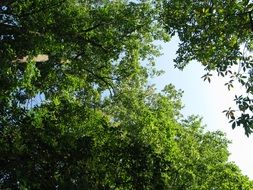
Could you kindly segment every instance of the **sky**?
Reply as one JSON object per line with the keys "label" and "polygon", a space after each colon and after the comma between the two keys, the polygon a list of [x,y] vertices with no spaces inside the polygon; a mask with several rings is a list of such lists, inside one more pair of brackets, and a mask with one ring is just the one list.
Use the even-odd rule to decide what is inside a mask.
{"label": "sky", "polygon": [[235,106],[234,99],[235,94],[242,94],[243,88],[238,85],[230,91],[228,91],[224,84],[227,80],[214,74],[211,80],[211,84],[201,78],[206,73],[203,66],[196,62],[192,62],[182,71],[175,68],[173,60],[176,56],[176,52],[179,40],[175,38],[166,44],[159,41],[162,48],[163,55],[157,58],[157,68],[165,71],[164,75],[152,79],[151,82],[156,84],[158,90],[162,89],[167,84],[172,83],[176,88],[184,91],[182,101],[185,106],[181,112],[186,116],[194,114],[203,117],[203,124],[206,124],[208,130],[212,131],[221,130],[227,134],[227,138],[231,140],[232,142],[229,147],[230,154],[229,160],[235,162],[240,168],[243,174],[249,176],[253,181],[253,154],[252,150],[253,144],[253,134],[249,137],[246,136],[243,129],[239,127],[233,130],[232,129],[225,115],[222,111],[234,106]]}

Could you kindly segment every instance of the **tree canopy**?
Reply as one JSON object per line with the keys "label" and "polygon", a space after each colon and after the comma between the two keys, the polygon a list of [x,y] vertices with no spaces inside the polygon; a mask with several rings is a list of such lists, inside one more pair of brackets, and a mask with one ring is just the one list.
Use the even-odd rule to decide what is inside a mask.
{"label": "tree canopy", "polygon": [[[0,156],[0,189],[174,189],[236,189],[253,189],[253,182],[243,175],[236,165],[228,161],[229,153],[227,149],[229,142],[221,131],[206,132],[199,117],[192,116],[185,119],[180,112],[182,107],[181,98],[182,93],[169,83],[160,93],[148,81],[149,77],[160,73],[154,68],[154,57],[159,55],[159,48],[154,45],[155,40],[169,40],[164,17],[165,10],[163,1],[83,0],[34,0],[14,1],[2,1],[4,6],[0,27],[1,34],[0,53]],[[34,58],[40,55],[46,55],[47,59],[41,60]],[[143,59],[148,62],[147,67],[142,63]]]}
{"label": "tree canopy", "polygon": [[177,52],[176,67],[183,69],[191,60],[196,60],[203,64],[208,73],[202,77],[210,82],[211,72],[215,71],[222,77],[228,75],[230,80],[225,84],[229,90],[233,88],[235,81],[239,82],[240,85],[244,87],[245,91],[235,97],[235,101],[238,106],[237,110],[230,108],[226,111],[226,116],[229,118],[233,128],[242,125],[247,136],[252,133],[253,112],[252,97],[252,51],[253,13],[253,3],[248,0],[231,0],[227,1],[219,0],[183,1],[173,0],[165,1],[165,9],[163,17],[163,22],[165,23],[167,31],[172,35],[177,34],[180,40],[179,48]]}

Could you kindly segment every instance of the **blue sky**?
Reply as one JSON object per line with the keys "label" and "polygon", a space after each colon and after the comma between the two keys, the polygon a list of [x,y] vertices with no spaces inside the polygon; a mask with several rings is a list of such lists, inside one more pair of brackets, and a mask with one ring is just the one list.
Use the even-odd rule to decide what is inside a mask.
{"label": "blue sky", "polygon": [[253,143],[253,134],[249,138],[244,135],[244,131],[240,128],[233,130],[227,119],[222,111],[235,105],[233,101],[235,94],[241,94],[243,90],[239,85],[230,91],[228,91],[224,84],[227,80],[223,78],[214,75],[211,79],[211,83],[206,82],[205,83],[201,77],[206,73],[201,65],[197,62],[193,62],[190,64],[182,71],[174,68],[173,58],[175,58],[177,49],[178,39],[174,38],[168,44],[161,43],[163,55],[157,59],[157,68],[165,70],[165,74],[150,81],[156,84],[158,89],[162,89],[164,85],[171,83],[176,86],[177,89],[182,89],[184,93],[182,100],[185,106],[182,112],[185,116],[194,114],[195,115],[199,115],[203,117],[203,124],[206,124],[208,130],[221,130],[227,134],[228,139],[232,140],[232,144],[228,147],[231,154],[230,161],[234,161],[239,166],[243,173],[253,179],[253,155],[252,151]]}

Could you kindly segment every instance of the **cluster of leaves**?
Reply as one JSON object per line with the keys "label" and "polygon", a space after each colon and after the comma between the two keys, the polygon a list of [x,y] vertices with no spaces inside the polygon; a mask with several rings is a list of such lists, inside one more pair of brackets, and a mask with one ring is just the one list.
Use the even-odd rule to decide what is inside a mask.
{"label": "cluster of leaves", "polygon": [[[230,77],[229,81],[225,84],[229,89],[233,88],[234,81],[238,81],[245,89],[245,93],[240,98],[243,103],[236,98],[234,98],[239,108],[237,112],[241,113],[241,116],[231,118],[231,123],[233,123],[233,127],[242,125],[244,128],[247,136],[252,133],[253,129],[252,100],[252,77],[251,73],[253,62],[251,52],[252,54],[252,40],[253,22],[252,18],[253,14],[253,3],[248,0],[231,0],[227,1],[219,0],[184,1],[184,2],[177,0],[170,0],[168,1],[164,1],[164,7],[163,22],[165,23],[167,31],[173,35],[177,34],[180,40],[179,48],[177,52],[178,56],[175,60],[176,66],[181,69],[192,60],[196,60],[203,64],[208,73],[203,78],[208,80],[210,83],[210,72],[216,70],[219,75],[224,76],[228,75]],[[235,65],[238,68],[235,70]]]}
{"label": "cluster of leaves", "polygon": [[[228,161],[227,140],[221,132],[204,132],[199,118],[193,117],[186,119],[180,114],[181,104],[181,92],[177,92],[173,86],[168,84],[162,92],[157,93],[154,87],[147,85],[149,70],[141,65],[141,60],[146,59],[153,63],[153,58],[160,53],[152,42],[158,39],[169,40],[162,26],[158,21],[161,17],[161,2],[141,1],[137,2],[101,0],[30,0],[18,1],[5,1],[11,8],[12,18],[17,21],[17,25],[0,23],[2,31],[14,36],[14,39],[3,39],[0,44],[0,156],[0,189],[193,189],[253,189],[253,183],[242,174],[238,167]],[[48,61],[35,62],[34,57],[40,54],[48,54]],[[26,63],[20,60],[27,56]]]}
{"label": "cluster of leaves", "polygon": [[116,93],[111,97],[104,98],[100,103],[101,107],[91,108],[87,107],[79,101],[72,101],[68,99],[60,99],[57,104],[53,102],[43,104],[34,108],[23,114],[23,118],[19,119],[18,123],[9,123],[1,131],[1,189],[43,189],[47,188],[54,189],[215,189],[252,189],[253,183],[246,177],[242,175],[238,167],[228,161],[229,154],[227,148],[228,142],[222,132],[204,132],[200,119],[194,116],[184,120],[180,114],[181,103],[180,101],[181,93],[176,91],[172,85],[168,85],[162,93],[156,93],[152,87],[133,87],[133,81],[118,88]]}

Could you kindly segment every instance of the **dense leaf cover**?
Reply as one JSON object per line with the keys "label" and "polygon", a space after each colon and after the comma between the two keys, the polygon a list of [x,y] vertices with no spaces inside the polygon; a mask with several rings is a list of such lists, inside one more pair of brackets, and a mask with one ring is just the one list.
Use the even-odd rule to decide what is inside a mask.
{"label": "dense leaf cover", "polygon": [[[176,91],[173,85],[167,85],[162,92],[157,92],[154,86],[148,84],[148,77],[154,74],[159,74],[154,67],[154,57],[159,55],[158,48],[152,43],[156,40],[169,40],[168,36],[160,19],[164,15],[162,2],[142,1],[137,2],[100,0],[32,0],[14,1],[2,1],[8,8],[7,19],[2,19],[0,26],[2,36],[0,46],[0,156],[0,189],[139,189],[220,189],[249,190],[253,188],[252,181],[242,174],[239,168],[228,160],[229,154],[227,148],[229,142],[222,132],[205,132],[199,117],[184,118],[180,113],[181,106],[181,91]],[[42,61],[34,59],[37,55],[47,55],[48,59]],[[144,67],[141,60],[146,60],[149,66]]]}

